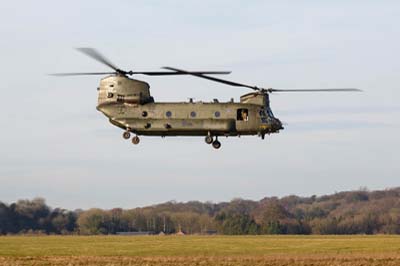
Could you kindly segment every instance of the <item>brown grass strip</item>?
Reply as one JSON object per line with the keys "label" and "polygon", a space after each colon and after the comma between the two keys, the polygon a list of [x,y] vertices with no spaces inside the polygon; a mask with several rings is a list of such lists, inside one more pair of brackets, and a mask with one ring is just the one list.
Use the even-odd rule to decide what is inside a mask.
{"label": "brown grass strip", "polygon": [[55,256],[33,257],[0,257],[0,266],[37,266],[41,265],[52,266],[121,266],[154,266],[158,265],[173,266],[177,265],[184,266],[232,266],[237,265],[242,266],[246,265],[257,266],[293,266],[291,265],[305,266],[396,266],[400,265],[400,254],[385,254],[367,255],[355,254],[353,255],[339,255],[335,256],[329,255],[302,255],[296,256],[292,255],[286,256],[281,255],[261,256],[220,256],[216,257],[196,256],[173,256],[161,257],[157,256],[147,257],[130,257],[124,256],[120,257],[108,256]]}

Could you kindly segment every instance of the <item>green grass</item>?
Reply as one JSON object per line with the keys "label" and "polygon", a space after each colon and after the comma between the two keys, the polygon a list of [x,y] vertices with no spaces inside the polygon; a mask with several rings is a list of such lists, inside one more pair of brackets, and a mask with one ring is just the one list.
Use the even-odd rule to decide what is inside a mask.
{"label": "green grass", "polygon": [[32,257],[49,256],[138,256],[146,257],[153,256],[224,256],[274,256],[289,255],[293,256],[314,255],[332,256],[341,255],[364,254],[368,255],[379,254],[400,254],[400,236],[392,236],[380,235],[378,236],[8,236],[0,237],[0,256],[7,257],[19,257],[28,256]]}

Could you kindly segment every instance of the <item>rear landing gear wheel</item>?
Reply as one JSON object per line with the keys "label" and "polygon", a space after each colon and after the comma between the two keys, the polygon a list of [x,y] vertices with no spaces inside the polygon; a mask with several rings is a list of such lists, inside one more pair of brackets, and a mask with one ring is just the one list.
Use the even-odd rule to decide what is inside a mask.
{"label": "rear landing gear wheel", "polygon": [[205,137],[205,142],[208,144],[212,144],[213,142],[213,137],[208,135]]}
{"label": "rear landing gear wheel", "polygon": [[132,143],[136,145],[139,144],[140,140],[141,139],[137,136],[134,136],[132,139]]}
{"label": "rear landing gear wheel", "polygon": [[221,147],[221,143],[216,139],[216,140],[212,142],[212,144],[213,148],[218,149]]}
{"label": "rear landing gear wheel", "polygon": [[129,139],[131,135],[129,131],[125,131],[123,134],[123,138],[125,139]]}

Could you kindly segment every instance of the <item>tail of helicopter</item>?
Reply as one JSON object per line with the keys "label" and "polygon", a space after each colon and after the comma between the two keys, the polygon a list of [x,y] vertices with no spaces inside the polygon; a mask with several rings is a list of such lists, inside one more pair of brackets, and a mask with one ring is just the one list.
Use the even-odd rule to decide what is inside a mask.
{"label": "tail of helicopter", "polygon": [[98,101],[97,108],[100,109],[104,106],[110,104],[118,103],[139,104],[143,104],[147,103],[154,102],[154,98],[150,95],[149,84],[145,82],[129,78],[125,76],[119,75],[112,75],[101,79],[98,89]]}

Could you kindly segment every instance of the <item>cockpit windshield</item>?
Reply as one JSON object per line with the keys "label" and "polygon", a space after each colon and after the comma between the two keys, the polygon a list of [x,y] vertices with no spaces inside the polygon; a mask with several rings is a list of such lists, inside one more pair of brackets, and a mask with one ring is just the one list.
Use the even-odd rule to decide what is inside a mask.
{"label": "cockpit windshield", "polygon": [[268,116],[273,117],[274,117],[274,116],[271,109],[270,108],[266,108],[266,109]]}
{"label": "cockpit windshield", "polygon": [[273,118],[274,116],[271,109],[269,108],[264,108],[260,109],[259,113],[262,123],[267,123],[269,119]]}
{"label": "cockpit windshield", "polygon": [[263,109],[265,108],[261,109],[260,109],[259,113],[260,117],[269,117],[273,118],[274,116],[271,109],[267,108]]}

